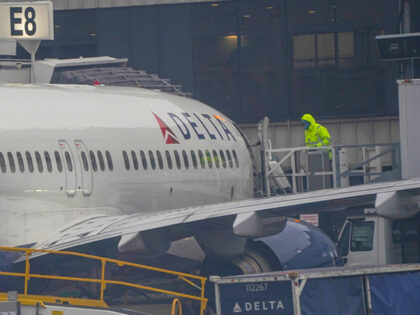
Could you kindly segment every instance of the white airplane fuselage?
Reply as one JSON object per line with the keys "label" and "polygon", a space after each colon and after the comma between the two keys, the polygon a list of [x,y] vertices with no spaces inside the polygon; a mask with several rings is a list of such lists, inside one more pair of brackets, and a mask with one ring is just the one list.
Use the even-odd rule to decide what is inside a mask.
{"label": "white airplane fuselage", "polygon": [[251,159],[244,139],[231,121],[218,111],[195,100],[141,89],[80,86],[40,86],[2,85],[0,89],[0,177],[0,245],[22,245],[36,242],[75,220],[91,215],[128,214],[154,212],[184,207],[249,198],[253,196],[253,173]]}

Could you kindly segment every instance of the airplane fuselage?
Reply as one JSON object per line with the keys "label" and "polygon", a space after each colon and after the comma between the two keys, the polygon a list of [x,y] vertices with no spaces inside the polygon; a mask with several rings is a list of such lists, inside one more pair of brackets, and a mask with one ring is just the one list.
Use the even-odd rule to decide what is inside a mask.
{"label": "airplane fuselage", "polygon": [[253,195],[252,165],[245,141],[233,123],[221,113],[208,106],[194,100],[141,89],[77,86],[31,86],[5,85],[0,87],[0,167],[0,209],[2,216],[0,223],[0,245],[18,245],[32,243],[52,233],[60,227],[81,217],[103,214],[130,214],[142,212],[155,212],[170,209],[249,198]]}

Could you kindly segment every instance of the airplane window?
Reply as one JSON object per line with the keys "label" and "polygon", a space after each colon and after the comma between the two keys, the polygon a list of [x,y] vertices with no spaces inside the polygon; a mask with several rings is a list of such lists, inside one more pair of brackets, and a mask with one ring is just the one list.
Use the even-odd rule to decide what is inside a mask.
{"label": "airplane window", "polygon": [[87,157],[85,152],[83,150],[81,153],[82,162],[84,170],[84,171],[88,171],[89,169],[89,167]]}
{"label": "airplane window", "polygon": [[140,155],[141,157],[142,163],[144,170],[147,170],[148,166],[147,165],[147,161],[146,156],[144,152],[145,151],[140,151]]}
{"label": "airplane window", "polygon": [[12,173],[14,173],[16,171],[15,164],[13,156],[11,152],[8,152],[7,154],[9,162],[9,165]]}
{"label": "airplane window", "polygon": [[235,162],[236,167],[239,168],[239,161],[235,150],[232,150],[233,155]]}
{"label": "airplane window", "polygon": [[99,164],[101,171],[105,171],[105,164],[102,152],[98,150],[97,152]]}
{"label": "airplane window", "polygon": [[46,162],[46,164],[48,172],[52,172],[52,165],[49,153],[46,151],[44,151],[44,155]]}
{"label": "airplane window", "polygon": [[201,150],[198,150],[198,153],[201,166],[204,170],[205,167],[205,159],[203,154]]}
{"label": "airplane window", "polygon": [[123,151],[123,157],[126,169],[129,170],[130,170],[130,165],[127,153],[126,151]]}
{"label": "airplane window", "polygon": [[153,152],[152,151],[148,151],[150,160],[151,167],[153,170],[156,169],[156,165]]}
{"label": "airplane window", "polygon": [[73,167],[71,157],[69,152],[67,151],[65,151],[65,157],[68,171],[71,172],[73,171]]}
{"label": "airplane window", "polygon": [[163,169],[163,161],[162,156],[160,152],[161,151],[156,151],[156,154],[160,170],[161,169]]}
{"label": "airplane window", "polygon": [[43,168],[42,159],[40,153],[37,151],[35,151],[35,156],[37,163],[38,170],[41,174],[43,172]]}
{"label": "airplane window", "polygon": [[18,162],[20,172],[24,172],[25,168],[24,169],[24,164],[22,156],[20,152],[16,152],[16,154]]}
{"label": "airplane window", "polygon": [[205,150],[206,157],[209,168],[212,168],[212,162],[211,155],[209,151],[210,150]]}
{"label": "airplane window", "polygon": [[190,153],[191,153],[192,162],[195,169],[197,169],[198,165],[196,155],[194,151],[192,149]]}
{"label": "airplane window", "polygon": [[213,155],[216,167],[218,168],[220,167],[220,163],[216,150],[213,150]]}
{"label": "airplane window", "polygon": [[179,154],[177,150],[174,151],[174,152],[176,164],[178,169],[182,168],[181,167],[181,163]]}
{"label": "airplane window", "polygon": [[[61,160],[61,157],[58,151],[54,151],[55,158],[57,166],[57,170],[60,172],[62,172],[63,168]],[[28,151],[27,153],[28,165],[32,165],[32,157],[31,159],[30,157],[30,153]],[[31,173],[33,170],[33,166],[32,166],[32,170]],[[30,163],[29,162],[29,158],[30,158]],[[29,166],[30,167],[31,169],[31,166]],[[28,156],[29,154],[29,157]]]}
{"label": "airplane window", "polygon": [[165,152],[165,153],[167,161],[168,167],[170,169],[172,169],[173,165],[172,166],[172,161],[170,153],[167,149]]}
{"label": "airplane window", "polygon": [[95,155],[93,151],[89,151],[90,158],[92,166],[93,171],[95,171],[96,173],[97,169],[97,164]]}
{"label": "airplane window", "polygon": [[6,165],[4,157],[2,153],[0,153],[0,166],[3,173],[7,172],[6,171]]}
{"label": "airplane window", "polygon": [[29,172],[32,173],[33,173],[34,169],[32,157],[29,151],[26,151],[25,153],[27,161],[28,167]]}
{"label": "airplane window", "polygon": [[105,151],[105,153],[107,160],[109,170],[112,171],[113,169],[113,164],[111,155],[109,151]]}
{"label": "airplane window", "polygon": [[231,154],[229,150],[226,150],[227,158],[229,163],[229,167],[232,168],[233,168],[233,162]]}
{"label": "airplane window", "polygon": [[132,158],[133,162],[134,169],[137,170],[138,170],[139,164],[138,166],[138,161],[135,151],[131,151]]}
{"label": "airplane window", "polygon": [[223,168],[226,168],[227,165],[224,153],[221,149],[220,152],[219,150],[221,162],[223,166]]}
{"label": "airplane window", "polygon": [[185,150],[182,150],[182,152],[184,163],[187,170],[189,167],[189,163],[187,154]]}

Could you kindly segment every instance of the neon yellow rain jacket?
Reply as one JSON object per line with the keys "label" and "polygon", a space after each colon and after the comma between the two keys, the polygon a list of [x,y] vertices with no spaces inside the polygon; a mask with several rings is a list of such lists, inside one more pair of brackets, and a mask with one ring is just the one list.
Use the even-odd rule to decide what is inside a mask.
{"label": "neon yellow rain jacket", "polygon": [[310,147],[314,147],[327,146],[330,144],[331,138],[327,128],[317,123],[316,122],[312,115],[308,114],[304,114],[301,119],[303,121],[307,121],[310,125],[305,131],[305,142],[306,146]]}

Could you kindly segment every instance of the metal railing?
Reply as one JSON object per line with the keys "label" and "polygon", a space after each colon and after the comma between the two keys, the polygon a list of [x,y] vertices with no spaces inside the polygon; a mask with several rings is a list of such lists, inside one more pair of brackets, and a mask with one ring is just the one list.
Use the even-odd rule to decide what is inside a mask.
{"label": "metal railing", "polygon": [[[381,170],[372,170],[371,163],[379,160],[387,155],[391,155],[389,166],[395,171],[401,164],[400,143],[380,143],[378,144],[350,145],[345,145],[335,146],[335,159],[336,163],[335,168],[337,170],[336,177],[336,187],[342,187],[342,179],[354,177],[363,177],[364,182],[369,182],[378,176],[382,175],[384,172]],[[351,149],[362,150],[363,159],[355,165],[344,170],[340,165],[340,152],[343,150],[348,150]],[[374,153],[371,155],[366,154],[366,150],[370,149],[374,149]]]}
{"label": "metal railing", "polygon": [[[261,189],[266,196],[271,196],[277,187],[283,188],[290,184],[290,191],[280,189],[284,192],[291,192],[295,193],[300,192],[320,189],[344,187],[350,185],[349,179],[353,177],[359,177],[363,178],[363,183],[369,182],[384,174],[380,161],[386,158],[388,167],[398,173],[400,164],[400,148],[399,143],[381,143],[379,144],[351,145],[346,145],[328,146],[316,148],[312,147],[300,147],[273,149],[274,148],[266,149],[263,155],[264,160],[262,169],[263,185]],[[352,167],[345,160],[346,154],[351,156],[347,151],[353,151],[353,155],[361,155],[362,157],[352,161]],[[318,155],[318,163],[317,167],[310,166],[310,156]],[[391,179],[398,179],[400,175],[394,173],[395,178]],[[371,166],[376,163],[376,167]]]}
{"label": "metal railing", "polygon": [[[207,304],[207,300],[204,295],[205,285],[207,278],[199,276],[134,263],[80,253],[67,251],[57,251],[27,248],[5,247],[0,247],[0,251],[17,252],[24,252],[25,256],[25,273],[15,272],[7,272],[1,271],[0,275],[14,277],[24,277],[24,293],[19,295],[19,300],[31,300],[46,303],[61,303],[72,304],[82,306],[91,306],[108,307],[104,299],[104,295],[107,285],[111,284],[151,291],[155,292],[194,300],[200,302],[200,314],[203,314]],[[38,253],[74,256],[90,259],[101,263],[101,272],[99,278],[94,278],[74,277],[40,274],[30,274],[30,257],[32,253]],[[162,289],[152,287],[135,283],[106,279],[106,265],[111,263],[115,264],[120,267],[127,266],[176,276],[187,284],[200,291],[200,295],[193,295]],[[50,296],[34,295],[28,294],[29,290],[29,280],[32,278],[42,279],[61,280],[79,282],[96,283],[100,285],[99,299],[93,299],[73,298]],[[0,300],[7,299],[7,293],[0,293]],[[200,286],[193,282],[199,280]]]}
{"label": "metal railing", "polygon": [[[270,178],[281,177],[287,178],[287,177],[291,178],[291,189],[293,193],[298,192],[298,179],[306,178],[307,187],[309,187],[311,177],[316,176],[321,176],[322,179],[327,176],[335,178],[336,171],[335,168],[335,157],[336,159],[335,148],[332,146],[327,146],[320,148],[304,147],[300,147],[276,149],[267,149],[265,155],[268,162],[264,163],[266,176],[264,176],[266,190],[266,195],[271,197]],[[299,158],[296,153],[320,153],[321,159],[325,159],[325,155],[328,160],[328,152],[332,152],[332,170],[324,169],[316,171],[312,171],[308,169],[308,154],[305,154],[306,162],[302,164],[298,163]],[[290,172],[278,171],[283,169],[282,166],[287,163],[290,167]],[[284,156],[278,161],[273,160],[271,157],[278,154],[283,154]],[[336,187],[335,179],[332,186]],[[321,161],[322,164],[327,161]],[[303,190],[303,185],[300,186]]]}

